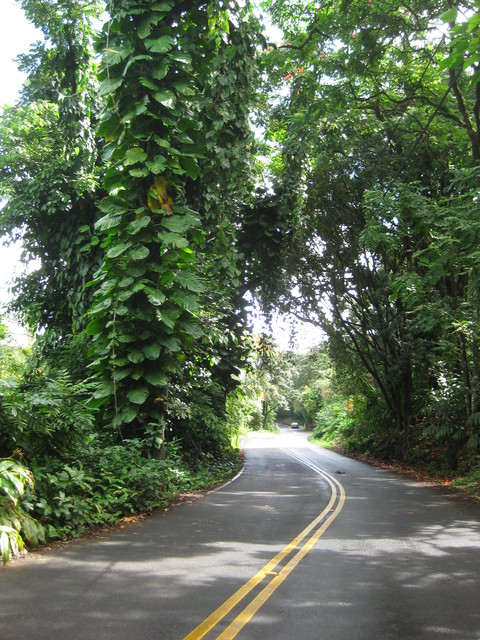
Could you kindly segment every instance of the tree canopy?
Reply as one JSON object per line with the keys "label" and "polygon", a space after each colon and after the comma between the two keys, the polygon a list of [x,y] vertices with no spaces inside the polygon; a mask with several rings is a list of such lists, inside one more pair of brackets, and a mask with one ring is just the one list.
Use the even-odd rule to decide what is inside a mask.
{"label": "tree canopy", "polygon": [[[284,42],[271,45],[263,57],[269,95],[260,114],[270,146],[269,175],[276,195],[260,199],[259,216],[263,220],[265,207],[276,229],[289,228],[281,239],[271,286],[259,288],[267,305],[279,304],[321,325],[329,336],[335,362],[351,371],[373,404],[382,403],[404,453],[408,455],[410,429],[448,399],[438,403],[433,399],[453,391],[448,379],[463,397],[463,403],[452,402],[447,422],[476,449],[478,445],[478,346],[474,330],[477,306],[475,301],[478,234],[479,93],[478,58],[474,48],[479,16],[474,3],[458,3],[454,9],[445,2],[408,4],[397,2],[370,2],[313,3],[267,2],[263,4],[284,34]],[[267,244],[276,235],[267,233]]]}

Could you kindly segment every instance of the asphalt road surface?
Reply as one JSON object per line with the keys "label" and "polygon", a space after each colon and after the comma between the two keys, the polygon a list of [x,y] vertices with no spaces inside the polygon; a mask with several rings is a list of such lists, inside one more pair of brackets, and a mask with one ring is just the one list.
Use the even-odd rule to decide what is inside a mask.
{"label": "asphalt road surface", "polygon": [[258,435],[245,441],[246,463],[243,473],[223,488],[145,519],[142,523],[106,534],[104,539],[79,542],[34,558],[15,562],[0,571],[0,640],[193,640],[206,639],[274,640],[480,640],[480,516],[478,506],[398,476],[311,446],[302,432],[285,430],[279,435]]}

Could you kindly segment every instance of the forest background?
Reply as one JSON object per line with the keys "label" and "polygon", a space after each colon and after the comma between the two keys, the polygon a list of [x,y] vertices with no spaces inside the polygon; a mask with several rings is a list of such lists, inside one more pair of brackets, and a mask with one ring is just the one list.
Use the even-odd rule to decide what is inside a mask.
{"label": "forest background", "polygon": [[[372,0],[333,2],[222,2],[22,0],[18,3],[43,35],[18,61],[27,78],[16,106],[4,107],[0,127],[2,235],[22,243],[24,263],[35,266],[15,280],[10,308],[35,337],[32,349],[14,347],[2,329],[0,407],[1,550],[4,562],[24,544],[71,535],[161,506],[178,492],[215,482],[239,468],[238,437],[248,429],[273,428],[276,419],[299,420],[324,444],[333,442],[351,452],[410,465],[452,479],[475,494],[478,490],[480,440],[478,310],[480,63],[479,2],[376,2]],[[254,337],[248,330],[248,305],[257,300],[267,317],[283,311],[317,326],[327,340],[304,355],[279,350],[267,336]],[[275,43],[261,23],[267,18],[284,36]]]}

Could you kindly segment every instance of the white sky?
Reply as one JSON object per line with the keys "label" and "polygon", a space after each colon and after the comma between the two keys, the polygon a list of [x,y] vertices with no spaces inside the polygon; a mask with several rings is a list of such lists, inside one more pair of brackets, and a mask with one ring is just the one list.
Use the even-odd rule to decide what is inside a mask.
{"label": "white sky", "polygon": [[[0,110],[3,105],[16,103],[20,89],[25,78],[18,70],[14,60],[19,54],[28,52],[30,46],[38,37],[35,28],[28,23],[19,5],[13,0],[1,0],[0,21]],[[0,306],[1,308],[8,298],[8,286],[14,275],[20,268],[19,262],[20,248],[16,246],[6,247],[0,243]],[[24,342],[23,337],[24,333],[16,324],[10,324],[9,329],[20,342]]]}
{"label": "white sky", "polygon": [[[14,60],[19,54],[28,52],[30,45],[40,37],[35,29],[26,19],[19,5],[13,0],[1,0],[0,19],[0,107],[6,104],[13,104],[17,101],[19,91],[25,78],[18,70]],[[20,269],[19,260],[20,248],[15,246],[6,247],[0,243],[0,309],[8,299],[8,286],[13,277]],[[314,330],[308,325],[299,325],[297,342],[303,351],[319,343],[322,335],[318,330]],[[289,337],[288,322],[277,317],[275,324],[274,337],[282,348],[288,348]],[[267,328],[255,313],[254,328],[257,332],[263,331],[269,333]],[[11,324],[10,329],[18,337],[22,334],[21,330],[18,326]]]}

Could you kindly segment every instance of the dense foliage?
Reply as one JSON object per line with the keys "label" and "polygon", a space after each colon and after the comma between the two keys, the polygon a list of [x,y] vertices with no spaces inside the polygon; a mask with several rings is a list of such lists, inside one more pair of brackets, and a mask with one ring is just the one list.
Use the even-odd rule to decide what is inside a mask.
{"label": "dense foliage", "polygon": [[[271,43],[263,59],[268,95],[259,114],[270,147],[266,167],[275,193],[259,200],[258,219],[267,223],[256,229],[265,257],[259,289],[266,305],[281,306],[320,325],[328,335],[335,367],[354,392],[364,397],[368,414],[367,432],[373,430],[385,440],[384,454],[411,457],[419,432],[449,440],[453,460],[475,459],[480,443],[478,321],[479,123],[478,3],[413,2],[407,5],[391,0],[382,3],[349,1],[317,3],[272,1],[263,3],[273,22],[283,31],[283,43]],[[253,249],[251,264],[263,258]]]}
{"label": "dense foliage", "polygon": [[[0,455],[20,448],[36,478],[36,495],[29,490],[23,504],[46,525],[50,536],[79,535],[87,526],[156,507],[174,492],[214,482],[233,471],[238,463],[231,442],[237,431],[227,418],[227,398],[239,383],[236,377],[247,356],[243,291],[235,239],[238,214],[252,192],[254,140],[248,122],[257,74],[254,60],[258,30],[251,10],[236,3],[210,2],[173,3],[142,0],[102,3],[95,0],[86,3],[21,0],[26,15],[45,35],[19,62],[29,76],[18,105],[5,108],[0,127],[2,232],[22,241],[30,271],[14,282],[12,307],[37,335],[30,358],[0,386]],[[92,28],[106,8],[108,20],[99,34]]]}
{"label": "dense foliage", "polygon": [[[85,0],[19,0],[25,14],[44,35],[19,61],[28,78],[18,104],[4,108],[0,124],[1,234],[22,241],[28,271],[13,284],[11,307],[36,336],[30,353],[10,348],[1,333],[0,430],[1,479],[7,499],[0,507],[2,559],[21,546],[20,534],[31,543],[43,536],[79,535],[88,525],[108,523],[157,506],[175,491],[213,480],[235,468],[234,444],[243,428],[273,428],[276,418],[296,418],[323,437],[341,437],[345,445],[377,455],[421,460],[439,450],[451,470],[473,468],[480,445],[480,352],[478,328],[479,246],[480,77],[478,1],[415,0],[407,6],[395,0],[288,1],[268,0],[259,4],[284,37],[279,43],[261,28],[251,3],[222,0]],[[252,339],[246,333],[246,293],[260,299],[266,312],[284,309],[323,328],[329,344],[305,356],[278,352],[268,338]],[[25,461],[9,456],[20,449]]]}
{"label": "dense foliage", "polygon": [[[161,443],[166,426],[177,418],[175,403],[183,401],[181,386],[197,384],[202,374],[210,379],[210,394],[218,383],[225,392],[225,374],[234,364],[240,326],[235,320],[238,287],[235,283],[238,257],[234,250],[235,198],[243,198],[245,192],[231,187],[241,174],[248,186],[248,158],[244,149],[249,140],[247,123],[249,95],[248,58],[254,51],[244,29],[245,12],[202,2],[193,3],[187,12],[182,3],[164,2],[155,4],[110,3],[111,16],[104,42],[104,61],[100,74],[100,95],[106,98],[98,133],[106,142],[104,157],[108,159],[104,182],[108,196],[99,204],[102,215],[94,227],[102,238],[104,261],[92,283],[96,290],[87,333],[93,335],[94,368],[100,373],[103,383],[96,395],[99,400],[114,398],[110,404],[111,420],[120,435],[153,435],[155,442]],[[229,169],[229,176],[216,186],[214,182],[212,160]],[[218,430],[214,424],[203,423],[202,429]],[[202,385],[202,394],[210,395],[206,385]],[[216,360],[214,368],[207,364],[212,357]]]}

